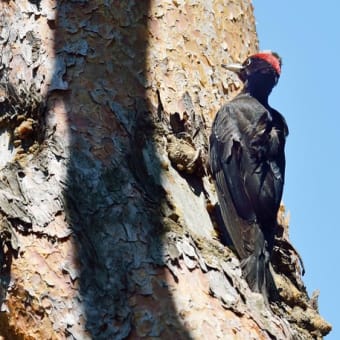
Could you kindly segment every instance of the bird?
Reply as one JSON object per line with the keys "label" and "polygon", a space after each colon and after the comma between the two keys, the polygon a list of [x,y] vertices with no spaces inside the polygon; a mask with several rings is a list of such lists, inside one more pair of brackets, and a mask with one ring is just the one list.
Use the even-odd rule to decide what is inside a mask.
{"label": "bird", "polygon": [[269,105],[268,100],[269,95],[279,79],[281,73],[282,61],[277,53],[270,51],[262,51],[249,56],[242,64],[220,65],[228,70],[236,73],[243,84],[243,89],[238,95],[219,109],[214,119],[209,140],[209,163],[217,194],[218,202],[223,222],[231,240],[233,246],[241,262],[242,273],[252,291],[260,293],[264,296],[265,302],[277,298],[277,290],[271,269],[271,258],[277,226],[277,215],[281,202],[285,177],[285,144],[288,133],[288,127],[284,116]]}

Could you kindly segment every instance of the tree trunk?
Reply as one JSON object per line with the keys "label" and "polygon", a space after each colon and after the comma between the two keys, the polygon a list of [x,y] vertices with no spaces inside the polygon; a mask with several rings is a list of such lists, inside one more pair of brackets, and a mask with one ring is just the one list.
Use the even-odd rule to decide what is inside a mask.
{"label": "tree trunk", "polygon": [[[279,235],[275,261],[278,283],[282,289],[280,303],[267,307],[260,295],[251,292],[242,278],[238,260],[227,246],[223,230],[218,230],[213,207],[216,197],[206,166],[207,138],[211,121],[219,106],[241,86],[237,79],[221,70],[220,63],[242,60],[258,48],[251,0],[169,1],[148,0],[104,1],[9,0],[0,2],[1,15],[0,160],[0,230],[2,245],[0,334],[7,339],[138,339],[142,338],[181,339],[307,339],[321,338],[331,327],[321,318],[304,290],[294,249],[289,244],[285,234]],[[281,215],[283,228],[287,225]]]}

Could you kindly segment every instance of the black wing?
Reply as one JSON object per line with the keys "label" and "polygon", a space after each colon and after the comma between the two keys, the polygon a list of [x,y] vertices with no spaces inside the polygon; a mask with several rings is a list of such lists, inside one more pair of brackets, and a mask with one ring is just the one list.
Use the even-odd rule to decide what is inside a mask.
{"label": "black wing", "polygon": [[284,179],[284,146],[287,129],[283,117],[277,112],[273,110],[268,110],[255,99],[248,95],[242,94],[226,105],[218,112],[214,121],[210,138],[210,165],[216,185],[222,216],[235,247],[240,257],[244,258],[253,252],[255,246],[252,242],[256,233],[262,233],[271,248],[273,239],[273,231],[276,225],[276,216],[281,201]]}

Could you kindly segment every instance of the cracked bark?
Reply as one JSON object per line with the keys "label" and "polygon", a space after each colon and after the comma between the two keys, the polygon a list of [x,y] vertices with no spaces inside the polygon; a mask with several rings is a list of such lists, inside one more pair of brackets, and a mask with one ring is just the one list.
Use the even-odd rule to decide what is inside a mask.
{"label": "cracked bark", "polygon": [[274,264],[282,293],[282,301],[268,310],[260,295],[250,292],[241,275],[239,262],[231,250],[220,242],[216,222],[211,214],[216,198],[206,167],[207,138],[212,117],[223,102],[232,97],[240,86],[238,80],[220,70],[220,63],[241,60],[258,49],[251,1],[113,1],[1,1],[1,8],[0,167],[1,302],[0,335],[10,339],[118,339],[127,338],[198,339],[202,338],[315,339],[330,331],[330,327],[316,312],[317,301],[308,298],[301,279],[298,256],[290,244],[285,231],[288,225],[283,212],[279,215],[282,226]]}

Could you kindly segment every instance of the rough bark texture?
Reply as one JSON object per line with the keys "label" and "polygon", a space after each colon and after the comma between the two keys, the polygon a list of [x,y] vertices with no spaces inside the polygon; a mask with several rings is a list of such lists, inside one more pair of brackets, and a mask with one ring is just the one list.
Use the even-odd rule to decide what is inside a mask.
{"label": "rough bark texture", "polygon": [[0,90],[0,167],[1,299],[0,334],[7,339],[137,339],[141,338],[184,339],[317,339],[330,331],[330,326],[319,316],[315,299],[308,298],[301,280],[299,258],[288,241],[284,211],[280,216],[282,225],[274,257],[277,281],[281,288],[281,301],[268,308],[260,295],[251,292],[242,278],[239,262],[232,251],[219,240],[213,207],[216,197],[206,167],[207,139],[210,123],[219,106],[241,86],[236,78],[220,69],[221,62],[240,61],[258,49],[252,6],[249,0],[169,1],[146,0],[104,1],[9,0],[0,2],[1,85]]}

